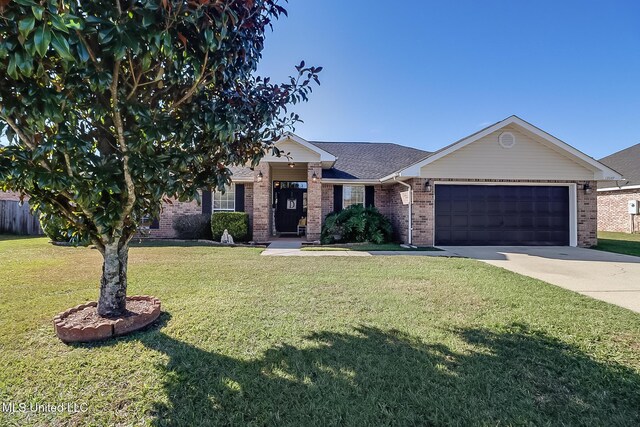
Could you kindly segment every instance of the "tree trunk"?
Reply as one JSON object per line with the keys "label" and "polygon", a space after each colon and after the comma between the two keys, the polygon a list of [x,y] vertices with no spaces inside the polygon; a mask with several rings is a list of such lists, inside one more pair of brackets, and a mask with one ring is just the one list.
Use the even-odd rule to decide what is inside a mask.
{"label": "tree trunk", "polygon": [[99,316],[108,317],[119,317],[126,313],[127,268],[128,264],[128,243],[121,246],[117,240],[115,243],[111,243],[104,246],[103,259],[103,270],[101,280],[100,294],[97,308]]}

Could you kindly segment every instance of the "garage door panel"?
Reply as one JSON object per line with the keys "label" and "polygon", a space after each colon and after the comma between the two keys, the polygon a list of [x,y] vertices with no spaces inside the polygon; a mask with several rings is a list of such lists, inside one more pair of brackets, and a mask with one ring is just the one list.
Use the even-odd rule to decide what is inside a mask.
{"label": "garage door panel", "polygon": [[453,215],[451,218],[451,222],[450,222],[452,227],[468,227],[471,217],[466,215]]}
{"label": "garage door panel", "polygon": [[467,245],[569,245],[569,189],[565,186],[524,186],[444,185],[437,184],[436,189],[435,200],[436,222],[436,244]]}

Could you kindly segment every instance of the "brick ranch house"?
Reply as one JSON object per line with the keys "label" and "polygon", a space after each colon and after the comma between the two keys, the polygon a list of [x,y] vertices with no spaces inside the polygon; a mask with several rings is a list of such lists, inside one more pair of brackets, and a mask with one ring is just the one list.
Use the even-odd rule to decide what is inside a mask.
{"label": "brick ranch house", "polygon": [[290,157],[266,157],[255,169],[235,168],[232,183],[224,192],[203,192],[201,206],[195,202],[166,204],[150,233],[151,237],[171,238],[175,236],[171,221],[176,215],[220,211],[244,211],[249,215],[253,238],[256,242],[267,242],[278,236],[296,232],[299,219],[307,218],[306,238],[311,241],[319,239],[323,220],[330,213],[354,204],[373,205],[391,220],[397,240],[418,245],[561,245],[589,247],[597,243],[597,213],[596,190],[598,181],[622,179],[617,172],[516,116],[512,116],[435,152],[429,152],[394,144],[326,142],[308,141],[289,133],[275,145]]}
{"label": "brick ranch house", "polygon": [[[597,195],[599,216],[598,217],[598,230],[618,232],[640,232],[640,217],[637,213],[638,200],[640,202],[640,143],[610,155],[600,160],[600,162],[622,174],[625,179],[624,181],[602,181],[598,183],[598,191]],[[636,208],[631,208],[636,214],[631,214],[629,205],[630,202],[635,203]]]}

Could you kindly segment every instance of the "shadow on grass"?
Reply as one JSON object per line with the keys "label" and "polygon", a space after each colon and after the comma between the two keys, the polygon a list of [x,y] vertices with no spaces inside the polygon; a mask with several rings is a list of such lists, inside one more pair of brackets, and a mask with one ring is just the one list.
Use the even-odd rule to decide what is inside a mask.
{"label": "shadow on grass", "polygon": [[167,355],[170,361],[163,367],[168,404],[156,403],[153,411],[154,425],[435,425],[519,424],[540,425],[640,425],[640,377],[631,369],[612,363],[606,365],[595,361],[577,349],[541,333],[517,324],[500,333],[484,329],[463,329],[450,332],[467,343],[469,351],[455,352],[443,345],[431,345],[398,331],[358,326],[352,333],[319,332],[308,337],[308,345],[302,348],[286,345],[271,348],[258,359],[240,360],[203,350],[170,337],[159,330],[132,336],[147,347]]}

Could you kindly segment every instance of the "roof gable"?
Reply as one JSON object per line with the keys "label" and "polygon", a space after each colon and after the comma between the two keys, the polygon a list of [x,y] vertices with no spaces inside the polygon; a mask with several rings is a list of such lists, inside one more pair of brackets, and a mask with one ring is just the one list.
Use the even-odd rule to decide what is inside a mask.
{"label": "roof gable", "polygon": [[281,156],[272,156],[264,158],[263,161],[276,163],[281,162],[322,162],[324,166],[331,166],[336,161],[336,157],[332,154],[314,145],[302,138],[292,133],[287,133],[273,145],[281,151]]}
{"label": "roof gable", "polygon": [[511,117],[487,127],[440,150],[433,153],[424,159],[395,173],[385,177],[384,180],[392,179],[395,176],[420,176],[422,168],[450,155],[477,141],[478,141],[507,127],[515,128],[532,136],[539,142],[557,153],[570,159],[574,162],[593,172],[591,179],[601,180],[606,179],[621,179],[620,175],[615,171],[560,140],[525,121],[516,116]]}

